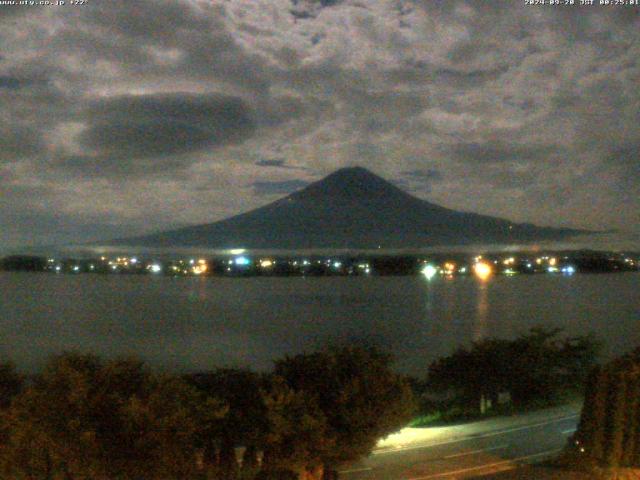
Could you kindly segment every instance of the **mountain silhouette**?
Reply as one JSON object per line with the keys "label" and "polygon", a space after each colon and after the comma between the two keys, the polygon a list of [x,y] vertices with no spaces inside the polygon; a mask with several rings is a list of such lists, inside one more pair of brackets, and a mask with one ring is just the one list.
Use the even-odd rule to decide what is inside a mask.
{"label": "mountain silhouette", "polygon": [[540,227],[530,224],[521,224],[495,217],[456,211],[416,198],[362,167],[351,167],[338,170],[323,179],[266,206],[220,221],[142,236],[111,241],[109,244],[148,247],[184,247],[282,249],[341,248],[365,249],[374,248],[414,248],[449,245],[529,243],[546,240],[562,240],[588,231],[563,228]]}

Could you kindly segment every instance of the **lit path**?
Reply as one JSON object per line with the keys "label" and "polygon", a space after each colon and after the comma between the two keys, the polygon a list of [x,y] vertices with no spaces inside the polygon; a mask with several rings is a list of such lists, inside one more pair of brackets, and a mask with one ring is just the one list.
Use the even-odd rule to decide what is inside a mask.
{"label": "lit path", "polygon": [[408,428],[380,442],[377,449],[367,459],[342,468],[340,478],[347,480],[448,480],[467,478],[515,468],[522,463],[533,463],[552,456],[565,446],[567,439],[575,430],[579,418],[580,404],[571,405],[512,417],[502,417],[458,426],[416,429]]}

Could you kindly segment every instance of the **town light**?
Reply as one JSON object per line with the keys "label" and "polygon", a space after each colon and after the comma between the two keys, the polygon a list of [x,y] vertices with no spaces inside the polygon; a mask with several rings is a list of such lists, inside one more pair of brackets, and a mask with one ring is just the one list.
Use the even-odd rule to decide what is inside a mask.
{"label": "town light", "polygon": [[241,266],[246,266],[250,264],[250,260],[246,257],[242,256],[238,257],[236,257],[234,261],[236,265]]}
{"label": "town light", "polygon": [[487,279],[492,273],[492,266],[485,262],[478,262],[473,266],[474,272],[477,277],[483,280]]}
{"label": "town light", "polygon": [[206,263],[205,263],[200,264],[199,262],[199,264],[192,267],[192,272],[197,275],[199,275],[204,273],[207,271],[208,267]]}
{"label": "town light", "polygon": [[431,264],[427,264],[422,270],[422,274],[428,279],[426,280],[430,280],[438,273],[438,269],[432,265]]}

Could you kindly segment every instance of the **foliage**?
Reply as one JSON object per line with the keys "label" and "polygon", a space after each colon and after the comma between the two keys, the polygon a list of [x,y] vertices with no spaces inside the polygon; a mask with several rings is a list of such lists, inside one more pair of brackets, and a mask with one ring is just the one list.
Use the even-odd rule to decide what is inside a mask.
{"label": "foliage", "polygon": [[277,470],[306,471],[311,470],[322,464],[322,459],[331,447],[335,447],[334,439],[327,434],[327,423],[325,415],[316,403],[305,392],[292,390],[281,377],[273,377],[267,390],[263,392],[265,405],[267,409],[268,432],[264,446],[265,452],[265,466],[269,469]]}
{"label": "foliage", "polygon": [[10,405],[11,401],[23,388],[24,378],[17,372],[14,364],[10,362],[0,364],[0,410],[5,409]]}
{"label": "foliage", "polygon": [[201,442],[200,433],[202,428],[216,421],[224,412],[221,404],[213,399],[206,399],[196,390],[179,379],[151,374],[137,360],[119,360],[103,363],[96,356],[67,353],[52,358],[42,373],[12,404],[3,420],[8,439],[0,452],[0,470],[5,478],[24,479],[55,478],[74,479],[78,478],[153,479],[182,477],[195,473],[195,450]]}
{"label": "foliage", "polygon": [[498,339],[492,338],[473,343],[470,348],[460,348],[451,355],[433,362],[429,367],[428,382],[430,387],[438,391],[454,390],[460,393],[465,401],[476,406],[482,395],[495,401],[501,392],[509,392],[514,405],[521,407],[543,399],[550,401],[567,389],[580,389],[583,384],[590,369],[595,362],[599,346],[592,336],[587,336],[559,339],[560,329],[549,329],[538,327],[513,340]]}
{"label": "foliage", "polygon": [[[312,479],[335,478],[334,466],[369,453],[378,439],[406,425],[413,412],[414,404],[409,381],[390,371],[391,358],[374,348],[344,347],[278,360],[273,374],[259,374],[243,370],[224,369],[186,376],[164,375],[149,371],[141,361],[134,359],[102,360],[94,355],[67,353],[52,357],[41,372],[25,387],[12,365],[0,366],[0,477],[18,480],[133,479],[207,478],[211,479],[298,478]],[[234,448],[246,447],[241,470],[236,460]]]}
{"label": "foliage", "polygon": [[379,439],[405,426],[414,412],[415,404],[408,382],[390,369],[391,357],[374,348],[356,347],[334,347],[321,352],[292,356],[276,362],[275,373],[283,378],[291,388],[313,402],[324,416],[327,441],[323,445],[327,450],[319,452],[322,462],[329,466],[356,459],[369,454]]}
{"label": "foliage", "polygon": [[215,424],[216,429],[208,432],[209,443],[205,447],[205,455],[213,463],[220,464],[225,470],[234,469],[236,465],[234,447],[241,446],[248,447],[245,456],[245,463],[251,465],[255,460],[255,450],[262,447],[265,442],[265,437],[267,430],[267,408],[263,399],[263,389],[268,381],[267,377],[247,370],[235,369],[220,369],[186,376],[187,381],[204,394],[213,397],[221,399],[228,407],[227,413],[223,419]]}

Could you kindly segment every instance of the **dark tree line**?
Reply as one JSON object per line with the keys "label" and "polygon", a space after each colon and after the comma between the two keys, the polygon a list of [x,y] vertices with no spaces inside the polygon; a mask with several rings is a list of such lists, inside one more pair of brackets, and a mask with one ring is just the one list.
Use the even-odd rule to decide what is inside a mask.
{"label": "dark tree line", "polygon": [[525,408],[533,404],[552,403],[569,391],[581,392],[588,373],[595,363],[599,346],[591,335],[568,338],[560,336],[562,330],[537,327],[513,340],[491,338],[473,343],[470,348],[463,347],[458,349],[451,355],[435,361],[429,368],[427,387],[437,391],[453,391],[461,402],[471,408],[477,408],[482,398],[490,399],[494,405],[502,392],[508,394],[516,408]]}
{"label": "dark tree line", "polygon": [[328,479],[341,462],[354,460],[369,453],[379,438],[399,429],[409,421],[414,411],[413,396],[406,380],[390,370],[391,357],[372,348],[342,347],[280,359],[271,374],[225,369],[186,376],[166,375],[153,372],[137,359],[104,360],[92,355],[68,353],[52,357],[42,371],[27,381],[9,363],[0,367],[0,478],[69,480],[84,479],[218,479]]}

